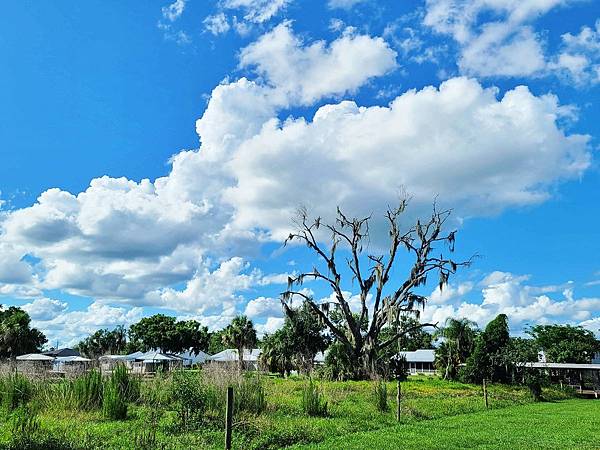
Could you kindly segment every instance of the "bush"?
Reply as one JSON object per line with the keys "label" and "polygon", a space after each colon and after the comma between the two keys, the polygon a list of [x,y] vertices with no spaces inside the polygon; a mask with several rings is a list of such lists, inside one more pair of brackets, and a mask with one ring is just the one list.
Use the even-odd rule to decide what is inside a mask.
{"label": "bush", "polygon": [[33,385],[25,376],[16,373],[7,376],[0,379],[0,399],[2,407],[7,410],[11,411],[27,403],[31,399],[33,391]]}
{"label": "bush", "polygon": [[207,407],[207,392],[197,372],[183,371],[178,371],[173,374],[172,395],[173,401],[175,402],[181,426],[185,429],[198,425]]}
{"label": "bush", "polygon": [[[81,410],[90,410],[98,408],[102,405],[102,398],[103,384],[102,375],[96,370],[92,370],[76,378],[72,383],[71,387],[76,407]],[[69,387],[65,382],[61,385]],[[60,387],[58,391],[60,394]]]}
{"label": "bush", "polygon": [[311,379],[308,384],[306,384],[303,390],[302,403],[302,409],[308,416],[315,417],[315,416],[322,417],[326,417],[328,414],[328,406],[327,401],[325,401],[319,389]]}
{"label": "bush", "polygon": [[111,377],[104,385],[103,394],[102,410],[105,417],[114,420],[124,420],[127,416],[127,401],[118,382],[115,378]]}
{"label": "bush", "polygon": [[383,380],[378,380],[374,386],[373,397],[374,402],[376,407],[378,411],[383,412],[387,412],[389,409],[387,394],[387,385]]}

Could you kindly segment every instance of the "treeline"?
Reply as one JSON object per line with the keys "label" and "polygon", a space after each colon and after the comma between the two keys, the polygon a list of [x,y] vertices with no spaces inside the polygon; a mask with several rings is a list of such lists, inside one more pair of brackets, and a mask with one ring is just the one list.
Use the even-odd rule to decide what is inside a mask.
{"label": "treeline", "polygon": [[509,333],[508,318],[505,314],[500,314],[481,331],[474,322],[464,319],[448,319],[437,334],[441,341],[436,351],[436,366],[445,379],[458,379],[465,382],[480,383],[485,379],[492,382],[509,383],[523,383],[540,371],[530,371],[521,363],[537,361],[542,350],[547,362],[564,363],[589,363],[596,352],[600,352],[600,343],[592,332],[579,326],[563,325],[535,325],[526,330],[526,337],[511,337]]}

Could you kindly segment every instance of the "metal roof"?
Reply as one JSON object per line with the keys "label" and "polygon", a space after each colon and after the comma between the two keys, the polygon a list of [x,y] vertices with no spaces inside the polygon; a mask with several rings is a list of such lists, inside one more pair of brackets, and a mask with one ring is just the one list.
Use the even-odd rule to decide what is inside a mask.
{"label": "metal roof", "polygon": [[54,357],[42,354],[24,354],[26,355],[21,355],[16,357],[16,360],[23,361],[52,361],[55,359]]}
{"label": "metal roof", "polygon": [[[236,349],[228,349],[206,358],[208,362],[209,361],[230,362],[238,361],[238,353]],[[243,360],[248,362],[257,361],[261,353],[261,349],[255,349],[249,350],[244,350]]]}
{"label": "metal roof", "polygon": [[600,370],[600,364],[588,364],[566,363],[562,363],[540,362],[529,362],[523,364],[527,367],[536,368],[559,369],[568,369],[591,370]]}
{"label": "metal roof", "polygon": [[435,350],[431,349],[421,349],[414,351],[402,351],[398,354],[405,356],[407,362],[428,362],[433,363],[435,359]]}

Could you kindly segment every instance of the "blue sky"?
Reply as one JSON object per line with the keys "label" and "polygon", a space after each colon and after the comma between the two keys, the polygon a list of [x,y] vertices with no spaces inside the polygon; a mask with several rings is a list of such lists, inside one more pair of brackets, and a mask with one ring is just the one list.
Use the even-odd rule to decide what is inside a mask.
{"label": "blue sky", "polygon": [[[422,315],[438,322],[449,316],[468,316],[483,325],[498,312],[508,313],[514,333],[531,323],[569,322],[600,330],[600,262],[598,140],[600,133],[600,5],[593,1],[545,0],[439,0],[417,1],[332,0],[328,2],[288,0],[177,1],[117,2],[111,1],[11,2],[0,19],[0,201],[0,304],[23,306],[52,341],[69,344],[97,328],[128,324],[156,311],[197,319],[214,329],[225,325],[236,313],[248,313],[262,332],[274,330],[283,320],[277,298],[287,274],[313,267],[310,254],[300,248],[280,248],[294,211],[300,204],[329,219],[338,204],[354,215],[373,213],[376,226],[383,210],[403,189],[413,196],[406,222],[429,212],[433,198],[453,209],[460,256],[480,254],[474,265],[458,274],[443,293],[428,285],[431,302]],[[330,295],[323,286],[305,285],[318,300]],[[381,250],[383,236],[372,236],[373,251]]]}

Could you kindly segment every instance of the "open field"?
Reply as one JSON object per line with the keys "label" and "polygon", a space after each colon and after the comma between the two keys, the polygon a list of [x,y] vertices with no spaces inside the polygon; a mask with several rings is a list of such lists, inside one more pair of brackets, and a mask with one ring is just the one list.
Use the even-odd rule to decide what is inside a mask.
{"label": "open field", "polygon": [[[400,429],[394,417],[395,395],[394,383],[388,383],[388,397],[390,409],[386,412],[377,411],[373,398],[374,382],[323,382],[319,384],[328,403],[328,417],[308,417],[301,408],[302,392],[307,380],[270,378],[263,379],[267,403],[266,410],[260,415],[245,413],[235,415],[234,449],[273,449],[300,444],[322,444],[321,448],[340,446],[351,442],[358,448],[365,448],[365,442],[374,443],[386,449],[388,439],[400,444],[405,434],[413,439],[426,435],[428,439],[443,440],[439,430],[447,430],[450,447],[464,439],[474,442],[489,442],[490,434],[501,426],[484,420],[488,415],[500,424],[504,421],[509,425],[532,417],[529,411],[550,411],[555,407],[561,416],[573,408],[573,414],[598,412],[600,402],[588,401],[560,401],[569,398],[569,393],[549,388],[543,393],[547,399],[558,402],[518,408],[531,402],[528,391],[523,388],[495,385],[489,386],[490,411],[485,411],[480,387],[426,377],[412,379],[403,383],[403,415]],[[38,416],[42,432],[70,445],[56,448],[101,448],[114,449],[157,448],[180,449],[194,448],[223,449],[223,434],[222,421],[217,417],[187,431],[181,429],[175,407],[167,401],[159,408],[145,404],[143,394],[140,400],[130,405],[127,419],[121,421],[104,419],[100,411],[80,411],[47,404],[39,409]],[[0,444],[7,445],[11,438],[10,418],[4,412],[0,424]],[[482,428],[481,441],[473,441],[473,430]],[[576,429],[563,435],[566,443],[575,438]],[[515,432],[515,436],[528,431],[528,425]],[[503,431],[510,437],[512,424]],[[157,429],[156,435],[149,436],[149,429]],[[143,382],[142,391],[149,388],[149,382]],[[582,426],[581,433],[584,438],[588,429]],[[556,427],[558,423],[550,422],[547,427]],[[540,426],[534,433],[543,434]],[[461,432],[450,432],[457,427]]]}
{"label": "open field", "polygon": [[293,446],[294,450],[341,449],[349,450],[370,449],[374,450],[395,448],[410,449],[526,449],[600,449],[598,430],[600,422],[600,401],[574,399],[558,402],[550,402],[522,405],[508,408],[461,415],[412,424],[398,425],[378,431],[362,432],[340,438],[329,439],[315,445]]}

